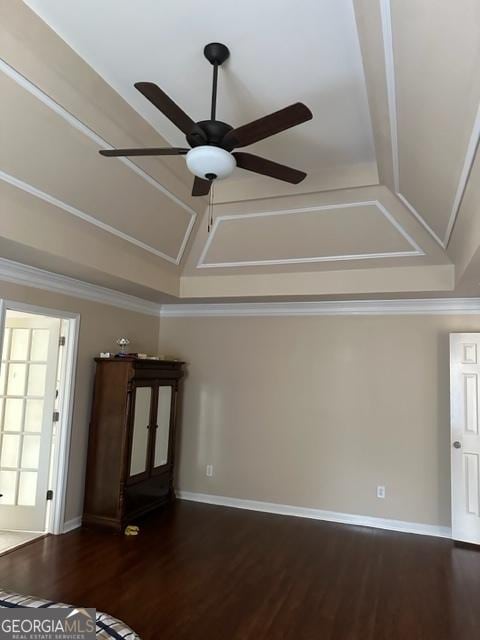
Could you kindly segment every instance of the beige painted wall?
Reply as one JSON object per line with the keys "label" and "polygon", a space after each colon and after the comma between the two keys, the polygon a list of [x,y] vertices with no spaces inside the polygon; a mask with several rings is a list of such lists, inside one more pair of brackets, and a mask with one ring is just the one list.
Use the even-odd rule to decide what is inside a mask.
{"label": "beige painted wall", "polygon": [[91,395],[93,387],[94,364],[93,359],[100,351],[116,350],[116,338],[126,335],[131,341],[131,348],[153,353],[157,351],[159,322],[158,318],[110,306],[32,288],[0,282],[0,298],[17,301],[80,314],[80,328],[78,361],[77,366],[73,424],[69,465],[65,520],[69,520],[81,515],[83,507],[83,494]]}
{"label": "beige painted wall", "polygon": [[[449,455],[449,375],[448,334],[452,331],[480,331],[480,318],[472,316],[359,316],[355,317],[209,318],[162,318],[160,341],[162,353],[183,356],[189,364],[185,392],[177,486],[183,490],[439,525],[450,525]],[[376,499],[376,485],[386,485],[387,499]],[[214,464],[214,477],[206,478],[204,465]]]}

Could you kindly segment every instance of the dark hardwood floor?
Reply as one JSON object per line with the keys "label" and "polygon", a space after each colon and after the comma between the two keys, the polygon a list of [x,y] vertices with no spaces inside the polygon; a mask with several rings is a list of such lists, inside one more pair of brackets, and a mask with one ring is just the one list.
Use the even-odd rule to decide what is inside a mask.
{"label": "dark hardwood floor", "polygon": [[146,640],[474,640],[480,638],[480,551],[456,548],[446,540],[182,502],[178,502],[165,512],[143,520],[140,536],[133,538],[82,530],[56,537],[47,537],[0,558],[0,588],[102,609],[126,621]]}

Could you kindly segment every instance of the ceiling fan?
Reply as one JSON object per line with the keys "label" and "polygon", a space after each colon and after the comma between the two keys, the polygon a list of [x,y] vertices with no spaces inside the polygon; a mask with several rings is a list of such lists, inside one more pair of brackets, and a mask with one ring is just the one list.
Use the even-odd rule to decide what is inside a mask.
{"label": "ceiling fan", "polygon": [[250,153],[232,151],[235,149],[247,146],[312,119],[312,113],[305,105],[299,102],[237,128],[216,119],[216,110],[218,69],[230,55],[229,49],[222,43],[210,43],[204,47],[204,55],[213,66],[213,81],[210,120],[195,122],[168,96],[156,84],[149,82],[137,82],[134,86],[139,91],[186,135],[186,139],[191,148],[156,148],[100,150],[100,154],[107,157],[136,156],[186,155],[187,168],[195,175],[192,196],[204,196],[208,194],[213,180],[225,178],[230,175],[236,166],[254,172],[294,184],[298,184],[306,177],[306,173]]}

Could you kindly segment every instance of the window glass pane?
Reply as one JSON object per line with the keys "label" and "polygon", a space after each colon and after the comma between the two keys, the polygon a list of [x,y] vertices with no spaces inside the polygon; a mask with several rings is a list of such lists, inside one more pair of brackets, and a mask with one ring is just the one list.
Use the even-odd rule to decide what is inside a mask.
{"label": "window glass pane", "polygon": [[0,484],[2,496],[0,499],[0,505],[15,505],[15,496],[17,473],[16,471],[0,471]]}
{"label": "window glass pane", "polygon": [[34,506],[36,501],[37,472],[20,472],[18,499],[17,504],[24,506]]}
{"label": "window glass pane", "polygon": [[5,413],[3,427],[5,431],[20,431],[22,427],[23,409],[23,399],[17,399],[7,398],[5,404]]}
{"label": "window glass pane", "polygon": [[32,435],[25,435],[23,439],[21,466],[22,468],[37,469],[38,465],[40,448],[40,436]]}
{"label": "window glass pane", "polygon": [[[18,435],[4,434],[2,438],[0,461],[0,466],[3,467],[18,468],[18,458],[20,442],[20,436]],[[2,492],[2,488],[0,485],[0,493]]]}
{"label": "window glass pane", "polygon": [[7,395],[24,395],[25,391],[26,364],[10,364],[8,369]]}
{"label": "window glass pane", "polygon": [[27,360],[28,358],[29,329],[11,329],[11,341],[10,360]]}
{"label": "window glass pane", "polygon": [[46,361],[48,355],[49,329],[34,329],[32,332],[32,337],[31,352],[30,359],[36,361]]}
{"label": "window glass pane", "polygon": [[44,396],[45,385],[46,365],[36,364],[31,364],[29,368],[29,376],[27,394],[29,395],[40,396]]}
{"label": "window glass pane", "polygon": [[40,432],[42,427],[43,409],[43,400],[36,400],[30,399],[26,401],[25,423],[24,430],[29,431]]}
{"label": "window glass pane", "polygon": [[10,334],[10,330],[9,328],[5,328],[4,339],[2,351],[2,360],[8,359],[9,347]]}

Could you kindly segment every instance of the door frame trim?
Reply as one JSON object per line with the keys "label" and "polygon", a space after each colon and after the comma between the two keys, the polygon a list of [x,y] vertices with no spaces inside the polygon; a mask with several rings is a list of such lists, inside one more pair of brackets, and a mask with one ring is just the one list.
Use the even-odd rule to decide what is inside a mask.
{"label": "door frame trim", "polygon": [[80,314],[6,299],[0,299],[0,346],[3,342],[6,313],[9,310],[58,318],[69,322],[65,359],[66,364],[63,379],[63,393],[62,408],[58,425],[58,439],[53,461],[53,477],[52,482],[54,494],[50,509],[48,509],[45,525],[45,533],[60,534],[64,532],[66,495],[69,465],[70,448],[73,419],[75,381],[77,365],[78,347],[80,323]]}

